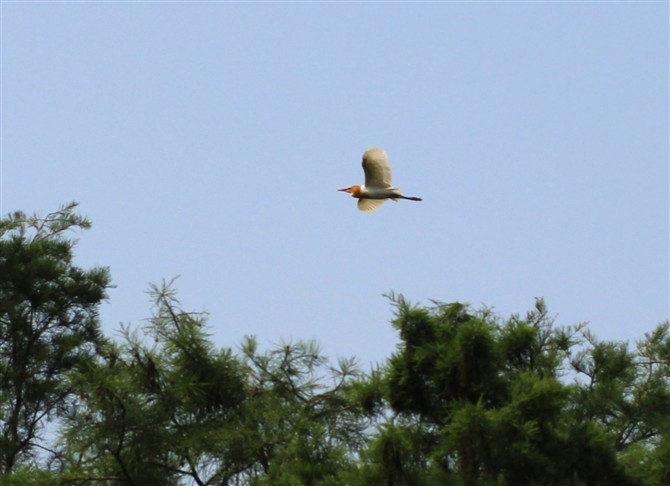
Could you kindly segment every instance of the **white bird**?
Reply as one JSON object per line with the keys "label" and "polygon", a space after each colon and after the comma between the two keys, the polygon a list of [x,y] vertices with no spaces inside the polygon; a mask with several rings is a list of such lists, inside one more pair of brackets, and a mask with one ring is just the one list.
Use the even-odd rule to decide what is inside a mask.
{"label": "white bird", "polygon": [[337,190],[349,193],[353,197],[358,199],[358,209],[362,211],[371,212],[379,208],[387,199],[391,199],[396,202],[399,199],[403,199],[415,201],[420,201],[423,199],[416,197],[407,197],[402,195],[398,188],[392,187],[392,175],[386,152],[380,148],[370,148],[365,151],[362,160],[362,165],[365,175],[365,181],[364,185],[354,185]]}

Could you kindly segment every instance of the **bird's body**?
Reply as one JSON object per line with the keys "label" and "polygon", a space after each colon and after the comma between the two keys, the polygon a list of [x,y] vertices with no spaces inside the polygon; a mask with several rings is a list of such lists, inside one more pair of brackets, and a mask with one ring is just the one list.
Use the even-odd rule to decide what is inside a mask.
{"label": "bird's body", "polygon": [[415,197],[407,197],[401,194],[398,188],[392,187],[392,179],[391,168],[386,154],[384,150],[380,148],[369,148],[363,155],[362,165],[365,175],[365,183],[362,185],[354,185],[337,190],[349,193],[353,197],[358,199],[358,209],[362,211],[371,212],[377,209],[388,199],[395,201],[402,199],[417,201],[421,201],[421,198]]}

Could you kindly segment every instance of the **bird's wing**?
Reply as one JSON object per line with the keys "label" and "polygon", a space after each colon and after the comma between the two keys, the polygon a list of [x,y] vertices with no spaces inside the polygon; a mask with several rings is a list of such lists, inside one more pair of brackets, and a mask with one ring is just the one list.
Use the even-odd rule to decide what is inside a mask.
{"label": "bird's wing", "polygon": [[358,199],[358,210],[366,212],[372,212],[378,209],[386,200],[384,199]]}
{"label": "bird's wing", "polygon": [[380,148],[372,148],[365,151],[363,155],[362,165],[365,173],[365,187],[377,187],[384,188],[391,187],[391,182],[392,178],[391,171],[387,156],[384,150]]}

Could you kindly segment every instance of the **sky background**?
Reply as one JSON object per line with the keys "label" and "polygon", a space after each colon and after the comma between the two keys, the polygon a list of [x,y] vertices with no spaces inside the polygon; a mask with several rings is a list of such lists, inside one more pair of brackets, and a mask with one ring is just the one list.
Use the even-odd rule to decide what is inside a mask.
{"label": "sky background", "polygon": [[[186,311],[209,311],[212,337],[218,346],[238,346],[244,335],[256,335],[263,347],[289,340],[316,339],[331,358],[357,355],[364,369],[385,359],[396,349],[397,335],[389,323],[394,310],[383,294],[394,291],[417,303],[458,301],[491,307],[503,316],[529,311],[536,297],[543,297],[560,325],[586,321],[599,339],[636,341],[669,316],[668,160],[668,2],[304,3],[6,2],[2,3],[2,154],[1,210],[46,213],[71,200],[80,201],[79,211],[93,219],[94,228],[80,235],[76,264],[110,266],[115,285],[101,311],[105,333],[114,336],[121,323],[139,326],[151,315],[148,284],[181,275],[175,284]],[[388,202],[375,214],[360,213],[353,199],[335,189],[362,182],[361,155],[370,146],[385,147],[393,167],[395,185],[424,202]]]}

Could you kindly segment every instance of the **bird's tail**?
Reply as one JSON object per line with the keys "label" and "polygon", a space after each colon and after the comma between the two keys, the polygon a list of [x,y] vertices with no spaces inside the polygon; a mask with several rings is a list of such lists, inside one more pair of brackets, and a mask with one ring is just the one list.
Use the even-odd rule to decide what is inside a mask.
{"label": "bird's tail", "polygon": [[397,188],[391,188],[392,191],[393,189],[393,196],[391,199],[395,202],[400,199],[410,200],[415,201],[422,201],[422,199],[418,197],[411,197],[405,196],[401,194],[399,189]]}

